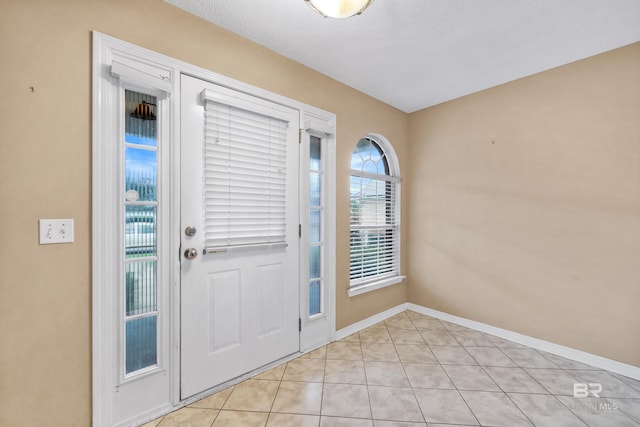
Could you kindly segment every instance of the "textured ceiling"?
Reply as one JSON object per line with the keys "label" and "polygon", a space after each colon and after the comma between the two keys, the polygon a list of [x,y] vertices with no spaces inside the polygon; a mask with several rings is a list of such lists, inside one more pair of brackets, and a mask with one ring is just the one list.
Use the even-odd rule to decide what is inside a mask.
{"label": "textured ceiling", "polygon": [[619,47],[640,41],[640,0],[377,0],[360,16],[339,20],[321,17],[304,4],[303,0],[164,0],[174,5],[210,21],[406,112],[411,112]]}

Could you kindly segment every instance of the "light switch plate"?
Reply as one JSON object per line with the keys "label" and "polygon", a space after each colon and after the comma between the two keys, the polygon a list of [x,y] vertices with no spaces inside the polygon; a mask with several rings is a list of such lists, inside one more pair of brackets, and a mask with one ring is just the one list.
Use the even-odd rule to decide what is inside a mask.
{"label": "light switch plate", "polygon": [[68,243],[74,242],[74,219],[39,219],[39,244]]}

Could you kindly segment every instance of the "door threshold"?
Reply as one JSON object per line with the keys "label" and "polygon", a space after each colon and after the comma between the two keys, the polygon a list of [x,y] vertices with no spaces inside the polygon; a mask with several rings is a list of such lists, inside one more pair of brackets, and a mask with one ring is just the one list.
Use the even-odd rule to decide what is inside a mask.
{"label": "door threshold", "polygon": [[147,421],[151,421],[160,417],[168,414],[219,392],[229,387],[233,386],[282,364],[297,358],[307,353],[296,352],[291,354],[241,375],[215,386],[206,390],[184,399],[179,402],[169,410],[157,415],[153,418]]}

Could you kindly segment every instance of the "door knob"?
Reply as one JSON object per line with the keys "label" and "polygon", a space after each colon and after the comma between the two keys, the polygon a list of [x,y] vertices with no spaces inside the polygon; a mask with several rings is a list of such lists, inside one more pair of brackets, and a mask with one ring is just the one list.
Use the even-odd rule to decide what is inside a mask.
{"label": "door knob", "polygon": [[189,248],[185,250],[184,255],[185,258],[191,260],[196,258],[198,254],[198,251],[194,248]]}

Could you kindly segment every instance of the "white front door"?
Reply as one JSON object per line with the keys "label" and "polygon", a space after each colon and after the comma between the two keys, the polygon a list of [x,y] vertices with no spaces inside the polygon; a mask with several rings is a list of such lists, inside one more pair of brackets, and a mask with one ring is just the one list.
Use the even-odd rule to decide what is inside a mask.
{"label": "white front door", "polygon": [[[290,354],[299,351],[299,215],[298,194],[299,166],[298,151],[299,111],[197,79],[183,75],[181,79],[181,305],[181,398],[186,398]],[[280,139],[281,146],[271,142],[273,135]]]}

